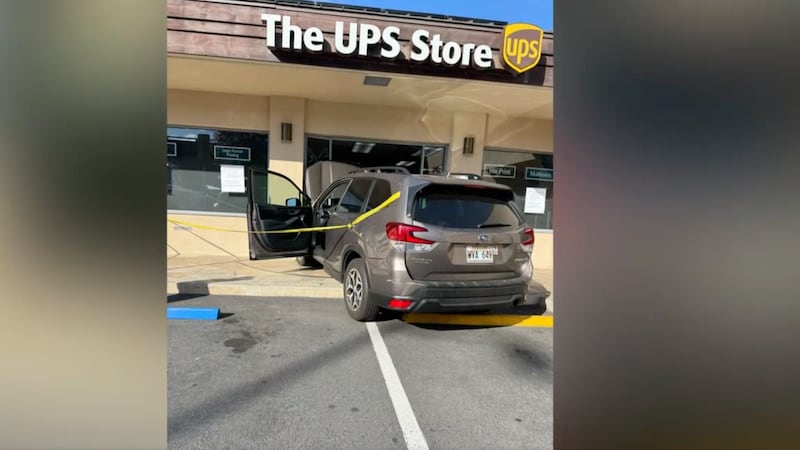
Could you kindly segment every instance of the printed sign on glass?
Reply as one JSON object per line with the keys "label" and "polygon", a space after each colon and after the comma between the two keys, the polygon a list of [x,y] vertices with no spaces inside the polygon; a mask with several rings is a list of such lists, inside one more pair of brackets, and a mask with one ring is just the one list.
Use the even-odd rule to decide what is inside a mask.
{"label": "printed sign on glass", "polygon": [[495,178],[516,178],[516,167],[514,166],[503,165],[485,164],[483,170],[483,175],[488,176]]}
{"label": "printed sign on glass", "polygon": [[527,187],[526,190],[524,206],[524,213],[529,214],[544,214],[546,210],[546,204],[547,188]]}
{"label": "printed sign on glass", "polygon": [[220,165],[220,174],[221,192],[236,193],[245,193],[245,177],[244,170],[245,166],[241,165]]}
{"label": "printed sign on glass", "polygon": [[525,180],[534,180],[553,181],[553,169],[540,168],[530,167],[526,167],[525,176]]}
{"label": "printed sign on glass", "polygon": [[251,160],[250,148],[244,147],[214,145],[214,158],[220,160],[247,161]]}
{"label": "printed sign on glass", "polygon": [[167,145],[167,156],[177,156],[177,144],[172,142],[168,142]]}

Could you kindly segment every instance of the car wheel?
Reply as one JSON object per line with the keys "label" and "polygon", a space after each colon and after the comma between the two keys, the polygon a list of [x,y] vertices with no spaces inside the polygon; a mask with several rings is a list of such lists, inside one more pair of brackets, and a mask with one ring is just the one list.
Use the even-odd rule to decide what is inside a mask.
{"label": "car wheel", "polygon": [[299,265],[303,267],[321,268],[322,266],[317,260],[310,256],[306,255],[307,256],[300,256],[296,257],[296,260]]}
{"label": "car wheel", "polygon": [[358,258],[352,260],[347,266],[345,273],[343,287],[345,305],[348,313],[352,318],[358,321],[373,321],[377,315],[378,311],[378,307],[372,304],[369,299],[369,281],[367,276],[366,265],[362,259]]}
{"label": "car wheel", "polygon": [[525,314],[536,315],[544,315],[547,311],[546,297],[529,295],[524,302],[516,307],[520,311],[525,311]]}
{"label": "car wheel", "polygon": [[532,314],[535,315],[544,315],[547,311],[546,297],[538,297],[536,302],[533,305],[533,309]]}

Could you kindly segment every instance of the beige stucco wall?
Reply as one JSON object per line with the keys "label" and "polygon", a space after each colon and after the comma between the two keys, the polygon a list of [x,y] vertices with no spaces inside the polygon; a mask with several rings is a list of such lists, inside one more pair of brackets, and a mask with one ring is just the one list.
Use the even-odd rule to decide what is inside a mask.
{"label": "beige stucco wall", "polygon": [[177,224],[167,221],[167,257],[175,255],[209,255],[234,256],[245,259],[249,257],[248,243],[246,235],[247,223],[245,217],[234,217],[186,214],[169,214],[168,219],[211,227],[235,230],[234,232],[209,230],[189,225]]}
{"label": "beige stucco wall", "polygon": [[532,259],[535,268],[540,269],[547,269],[552,270],[553,266],[553,232],[537,232],[535,235],[535,241]]}
{"label": "beige stucco wall", "polygon": [[487,122],[486,141],[485,147],[493,147],[544,152],[553,152],[553,122],[549,120],[541,120],[514,118],[490,115]]}
{"label": "beige stucco wall", "polygon": [[[275,96],[270,98],[270,120],[269,147],[268,151],[269,157],[269,169],[287,176],[298,186],[302,186],[305,156],[306,99],[300,98]],[[281,123],[290,123],[292,127],[292,139],[289,143],[282,141],[281,130]]]}
{"label": "beige stucco wall", "polygon": [[[541,151],[552,151],[552,121],[512,118],[468,112],[431,111],[325,102],[293,97],[263,97],[200,92],[170,89],[167,95],[169,125],[199,126],[258,131],[269,131],[270,169],[288,175],[296,184],[301,185],[304,156],[305,134],[339,137],[356,137],[393,141],[449,144],[448,166],[451,171],[481,173],[484,147]],[[244,234],[197,229],[186,230],[168,223],[168,253],[248,256],[247,240]],[[220,227],[246,230],[246,219],[242,217],[224,217],[207,215],[170,215],[171,218]],[[553,234],[541,232],[537,234],[532,260],[537,268],[553,268]],[[293,123],[293,142],[281,142],[280,127],[281,122]],[[465,136],[475,136],[474,154],[470,156],[461,154]]]}
{"label": "beige stucco wall", "polygon": [[307,100],[306,133],[327,136],[369,138],[380,140],[446,144],[450,142],[452,117],[450,112],[372,106]]}
{"label": "beige stucco wall", "polygon": [[167,120],[169,125],[180,125],[254,131],[267,131],[269,127],[269,98],[265,97],[178,90],[170,89],[167,93]]}
{"label": "beige stucco wall", "polygon": [[[453,115],[452,129],[450,139],[449,166],[450,172],[472,173],[481,174],[482,152],[486,135],[486,114],[470,112],[455,112]],[[463,154],[464,142],[466,137],[474,137],[473,153],[469,155]]]}
{"label": "beige stucco wall", "polygon": [[[454,171],[479,171],[482,163],[482,149],[486,147],[553,152],[553,121],[515,118],[466,112],[431,111],[316,101],[301,98],[246,96],[170,89],[168,93],[168,123],[174,125],[202,126],[259,131],[275,130],[270,135],[270,157],[273,170],[303,173],[297,166],[303,162],[304,133],[329,136],[370,138],[380,140],[450,144],[450,169]],[[280,125],[283,121],[293,124],[293,143],[283,143],[280,139]],[[462,155],[463,140],[464,136],[474,136],[476,140],[473,157]]]}

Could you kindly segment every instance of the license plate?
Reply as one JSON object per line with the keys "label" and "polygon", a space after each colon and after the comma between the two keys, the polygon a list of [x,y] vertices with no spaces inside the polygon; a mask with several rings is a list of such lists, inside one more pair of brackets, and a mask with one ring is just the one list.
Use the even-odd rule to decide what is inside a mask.
{"label": "license plate", "polygon": [[498,252],[497,247],[472,247],[468,246],[466,249],[466,262],[472,264],[480,264],[493,263],[493,258]]}

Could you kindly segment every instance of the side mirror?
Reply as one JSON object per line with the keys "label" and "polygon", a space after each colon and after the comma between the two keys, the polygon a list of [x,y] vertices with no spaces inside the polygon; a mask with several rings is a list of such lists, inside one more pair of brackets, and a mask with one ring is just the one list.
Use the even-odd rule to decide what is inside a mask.
{"label": "side mirror", "polygon": [[288,198],[290,199],[286,199],[285,204],[288,207],[298,207],[300,203],[300,202],[298,198]]}

